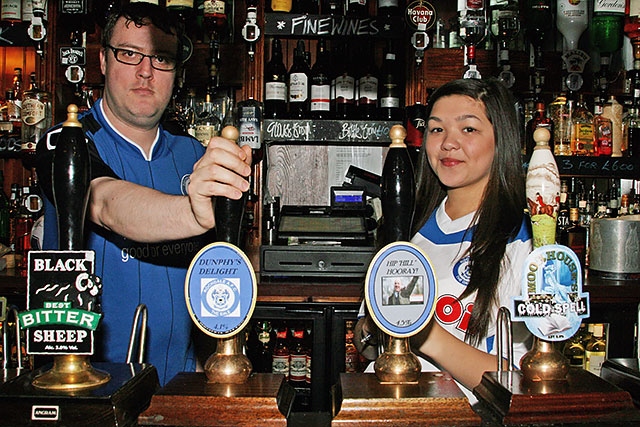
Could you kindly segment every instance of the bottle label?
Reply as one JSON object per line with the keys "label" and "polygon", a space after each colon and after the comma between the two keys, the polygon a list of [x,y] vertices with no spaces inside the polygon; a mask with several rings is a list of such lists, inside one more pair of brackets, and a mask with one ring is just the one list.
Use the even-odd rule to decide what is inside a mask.
{"label": "bottle label", "polygon": [[342,75],[335,78],[335,95],[337,103],[353,103],[355,99],[355,79],[351,76],[346,75]]}
{"label": "bottle label", "polygon": [[265,85],[265,101],[269,101],[273,100],[278,101],[286,101],[287,93],[287,88],[286,83],[282,82],[266,82]]}
{"label": "bottle label", "polygon": [[215,126],[207,124],[200,125],[196,125],[195,132],[195,138],[200,141],[202,145],[206,147],[208,145],[209,141],[213,136],[217,136],[218,132]]}
{"label": "bottle label", "polygon": [[274,354],[272,361],[272,372],[275,374],[282,374],[288,377],[290,369],[290,359],[288,354],[284,355],[278,355]]}
{"label": "bottle label", "polygon": [[284,12],[290,12],[292,8],[292,1],[290,0],[271,0],[271,8],[275,13],[275,11]]}
{"label": "bottle label", "polygon": [[289,101],[295,103],[306,102],[308,98],[308,78],[307,74],[303,73],[293,73],[290,75],[289,92]]}
{"label": "bottle label", "polygon": [[585,351],[585,369],[599,376],[601,372],[602,365],[605,360],[605,352],[597,352]]}
{"label": "bottle label", "polygon": [[397,97],[382,97],[380,100],[380,107],[383,108],[400,108],[400,99]]}
{"label": "bottle label", "polygon": [[45,119],[46,115],[46,108],[45,104],[41,102],[36,99],[31,98],[24,100],[22,105],[22,109],[21,113],[23,122],[29,126],[33,126],[37,125]]}
{"label": "bottle label", "polygon": [[310,111],[330,111],[330,85],[311,85],[311,98]]}
{"label": "bottle label", "polygon": [[371,76],[366,76],[359,79],[359,104],[377,104],[378,80],[375,76]]}
{"label": "bottle label", "polygon": [[261,117],[259,108],[252,106],[238,107],[239,118],[238,116],[239,128],[238,146],[248,145],[253,150],[257,150],[261,148],[262,144]]}
{"label": "bottle label", "polygon": [[194,5],[194,0],[166,0],[166,9],[182,7],[183,8],[188,8],[192,9]]}
{"label": "bottle label", "polygon": [[2,20],[11,21],[18,21],[22,19],[21,12],[21,0],[2,0],[1,18]]}
{"label": "bottle label", "polygon": [[305,381],[306,375],[306,354],[291,354],[290,360],[289,373],[289,379],[292,381]]}
{"label": "bottle label", "polygon": [[594,6],[593,13],[601,12],[625,14],[625,0],[594,0]]}
{"label": "bottle label", "polygon": [[225,1],[221,0],[205,0],[203,6],[203,12],[205,16],[218,15],[225,15],[226,6]]}

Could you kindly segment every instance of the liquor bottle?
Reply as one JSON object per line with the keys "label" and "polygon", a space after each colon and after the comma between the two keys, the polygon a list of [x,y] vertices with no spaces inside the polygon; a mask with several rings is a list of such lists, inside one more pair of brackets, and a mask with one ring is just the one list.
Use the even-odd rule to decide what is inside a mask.
{"label": "liquor bottle", "polygon": [[[636,158],[638,156],[637,152],[640,145],[640,108],[638,103],[634,102],[633,106],[628,110],[627,115],[623,118],[622,125],[623,132],[622,143],[620,153],[618,156],[626,155],[631,146],[631,154],[635,154]],[[616,146],[614,145],[612,156],[616,158]]]}
{"label": "liquor bottle", "polygon": [[221,122],[215,110],[215,104],[213,100],[213,95],[210,89],[208,90],[205,96],[205,101],[203,102],[202,109],[199,113],[195,121],[195,137],[202,145],[206,147],[213,136],[217,136],[220,134],[221,126]]}
{"label": "liquor bottle", "polygon": [[481,78],[481,74],[477,69],[476,60],[476,47],[484,40],[487,35],[488,27],[487,12],[483,0],[462,0],[458,2],[458,11],[459,33],[460,38],[464,44],[466,52],[465,65],[467,68],[463,76],[465,78]]}
{"label": "liquor bottle", "polygon": [[49,92],[39,89],[36,79],[36,72],[30,73],[30,85],[29,90],[25,91],[23,95],[22,108],[22,128],[21,133],[22,139],[21,156],[23,161],[28,167],[34,164],[34,160],[37,143],[44,134],[52,125],[53,118],[52,113],[51,95]]}
{"label": "liquor bottle", "polygon": [[24,88],[23,85],[23,77],[22,68],[14,68],[14,73],[12,81],[12,88],[13,96],[15,101],[14,101],[20,113],[19,117],[21,118],[21,114],[23,95]]}
{"label": "liquor bottle", "polygon": [[272,364],[272,373],[284,375],[286,379],[288,379],[290,370],[290,353],[288,341],[288,328],[284,325],[276,330],[276,343],[273,351]]}
{"label": "liquor bottle", "polygon": [[426,127],[426,106],[419,102],[405,108],[405,127],[407,132],[407,136],[405,140],[415,173],[419,154],[424,138],[424,134]]}
{"label": "liquor bottle", "polygon": [[515,82],[515,77],[511,70],[509,54],[509,45],[516,37],[520,31],[519,5],[517,0],[505,0],[507,1],[490,0],[491,31],[497,42],[497,63],[501,70],[498,77],[504,82],[507,87],[512,87]]}
{"label": "liquor bottle", "polygon": [[625,0],[594,0],[591,27],[589,32],[591,44],[598,52],[608,54],[618,51],[622,48],[625,10]]}
{"label": "liquor bottle", "polygon": [[364,17],[368,15],[368,0],[346,0],[345,6],[346,10],[346,16]]}
{"label": "liquor bottle", "polygon": [[15,97],[13,90],[7,90],[5,94],[5,102],[7,119],[12,125],[12,130],[19,133],[22,125],[21,114],[21,99],[19,103]]}
{"label": "liquor bottle", "polygon": [[549,130],[551,136],[550,143],[550,148],[553,152],[554,130],[554,124],[551,118],[547,116],[544,101],[540,100],[536,103],[536,110],[533,117],[527,122],[525,130],[525,138],[526,144],[525,153],[528,160],[533,153],[534,148],[536,144],[533,135],[535,131],[538,127],[543,127]]}
{"label": "liquor bottle", "polygon": [[6,22],[12,24],[18,23],[22,21],[22,0],[2,0],[1,4],[0,13],[0,18],[2,22]]}
{"label": "liquor bottle", "polygon": [[611,156],[613,144],[613,122],[607,117],[603,115],[604,107],[600,102],[596,102],[594,109],[594,145],[595,155],[600,156]]}
{"label": "liquor bottle", "polygon": [[601,369],[606,357],[606,340],[604,332],[604,324],[593,324],[593,335],[585,347],[585,369],[588,371],[600,376]]}
{"label": "liquor bottle", "polygon": [[269,10],[272,12],[291,12],[292,10],[292,0],[271,0],[269,3]]}
{"label": "liquor bottle", "polygon": [[273,38],[271,46],[271,58],[265,66],[264,78],[265,82],[264,107],[265,118],[270,119],[282,119],[286,117],[287,111],[287,71],[283,61],[282,48],[281,40],[277,38]]}
{"label": "liquor bottle", "polygon": [[556,241],[560,244],[566,245],[566,230],[570,227],[569,214],[569,202],[568,204],[569,192],[566,180],[561,180],[559,197],[558,214],[556,220]]}
{"label": "liquor bottle", "polygon": [[612,121],[612,144],[611,151],[608,155],[612,156],[617,152],[621,154],[621,149],[623,137],[623,107],[616,99],[614,95],[610,95],[609,99],[606,102],[603,107],[602,115]]}
{"label": "liquor bottle", "polygon": [[325,38],[318,39],[317,47],[316,60],[311,70],[310,79],[310,117],[313,119],[326,119],[330,117],[331,111],[330,105],[331,87],[331,71],[329,54],[327,53]]}
{"label": "liquor bottle", "polygon": [[242,101],[237,104],[237,116],[239,136],[238,139],[238,145],[241,146],[247,145],[251,147],[252,151],[252,164],[256,165],[262,160],[264,152],[262,125],[262,104],[251,97]]}
{"label": "liquor bottle", "polygon": [[398,0],[377,0],[377,16],[380,17],[388,17],[386,18],[397,16],[400,14],[400,8]]}
{"label": "liquor bottle", "polygon": [[586,332],[586,328],[584,324],[582,324],[577,332],[568,340],[566,342],[563,349],[563,354],[569,361],[569,366],[583,369],[585,360],[585,350],[584,346],[582,342],[584,338],[584,333]]}
{"label": "liquor bottle", "polygon": [[228,23],[226,6],[226,2],[223,0],[205,0],[203,4],[203,22],[211,40],[224,40]]}
{"label": "liquor bottle", "polygon": [[306,387],[306,375],[307,351],[304,340],[305,336],[305,330],[301,327],[292,328],[292,342],[290,354],[289,377],[289,382],[295,387]]}
{"label": "liquor bottle", "polygon": [[404,104],[402,93],[404,86],[402,77],[402,67],[397,60],[395,52],[391,41],[389,41],[387,47],[381,69],[380,73],[379,90],[378,98],[380,107],[380,120],[396,121],[400,122],[403,118],[403,113],[402,108]]}
{"label": "liquor bottle", "polygon": [[549,106],[549,114],[554,124],[554,145],[553,154],[557,156],[567,156],[571,155],[571,119],[573,107],[573,101],[567,99],[564,93],[561,93]]}
{"label": "liquor bottle", "polygon": [[341,42],[334,51],[334,58],[333,63],[336,68],[332,82],[331,101],[335,118],[340,119],[352,119],[355,115],[355,77],[354,75],[352,61],[344,61],[348,57],[348,47],[346,42]]}
{"label": "liquor bottle", "polygon": [[305,45],[303,40],[299,40],[295,49],[293,63],[289,71],[288,78],[289,115],[293,119],[303,119],[308,118],[310,101],[309,96],[310,85],[309,84],[310,69],[305,59]]}
{"label": "liquor bottle", "polygon": [[348,320],[345,324],[345,373],[354,373],[360,371],[359,360],[359,353],[354,343],[354,321]]}
{"label": "liquor bottle", "polygon": [[177,21],[182,25],[187,35],[190,39],[194,39],[197,37],[195,33],[196,29],[194,4],[194,0],[166,0],[165,6],[168,12],[176,17]]}
{"label": "liquor bottle", "polygon": [[362,52],[363,54],[358,62],[362,65],[356,83],[357,117],[366,120],[371,120],[376,118],[378,114],[378,99],[379,85],[378,70],[375,63],[375,56],[373,50],[373,46],[370,42]]}
{"label": "liquor bottle", "polygon": [[0,170],[0,243],[6,247],[10,247],[10,202],[9,198],[4,190],[4,174],[2,170]]}
{"label": "liquor bottle", "polygon": [[535,68],[539,69],[543,67],[542,59],[543,46],[552,29],[553,23],[552,0],[528,0],[525,7],[526,13],[526,36],[529,41],[534,47],[534,52]]}
{"label": "liquor bottle", "polygon": [[571,50],[578,49],[578,44],[581,36],[587,28],[588,24],[588,2],[585,0],[557,0],[557,9],[556,24],[558,31],[564,36],[563,45],[563,51],[566,52]]}
{"label": "liquor bottle", "polygon": [[573,127],[571,145],[571,154],[576,155],[585,156],[594,154],[594,119],[593,115],[585,105],[582,94],[581,94],[573,112],[571,119],[571,122]]}
{"label": "liquor bottle", "polygon": [[578,258],[583,269],[586,267],[586,250],[587,231],[585,227],[580,224],[580,216],[578,207],[571,207],[569,211],[569,217],[570,225],[566,232],[566,242],[565,246],[571,248]]}

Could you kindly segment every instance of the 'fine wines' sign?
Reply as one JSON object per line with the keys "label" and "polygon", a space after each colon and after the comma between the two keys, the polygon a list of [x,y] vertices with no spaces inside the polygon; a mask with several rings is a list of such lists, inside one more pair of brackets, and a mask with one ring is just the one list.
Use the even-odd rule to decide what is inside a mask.
{"label": "'fine wines' sign", "polygon": [[78,355],[92,355],[94,348],[93,332],[97,327],[101,316],[99,302],[102,287],[101,280],[94,275],[95,255],[93,251],[30,251],[28,255],[28,288],[27,311],[19,314],[20,327],[27,330],[27,353],[32,354],[59,355],[71,354]]}

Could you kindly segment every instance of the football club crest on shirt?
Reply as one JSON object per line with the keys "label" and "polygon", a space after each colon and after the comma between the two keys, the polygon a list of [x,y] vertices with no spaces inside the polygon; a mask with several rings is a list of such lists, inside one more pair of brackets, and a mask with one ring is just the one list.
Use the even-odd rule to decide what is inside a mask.
{"label": "football club crest on shirt", "polygon": [[461,259],[457,261],[453,268],[453,274],[457,281],[462,285],[467,286],[470,280],[470,256],[466,256]]}

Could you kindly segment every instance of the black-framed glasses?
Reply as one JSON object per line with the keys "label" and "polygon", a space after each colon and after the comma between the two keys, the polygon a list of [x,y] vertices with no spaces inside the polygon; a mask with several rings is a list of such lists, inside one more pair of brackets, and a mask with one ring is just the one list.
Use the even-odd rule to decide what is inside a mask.
{"label": "black-framed glasses", "polygon": [[163,55],[149,55],[127,49],[117,48],[110,45],[106,46],[112,50],[115,58],[118,62],[129,65],[139,65],[146,57],[150,58],[152,67],[157,70],[164,71],[172,71],[176,69],[177,63],[176,58]]}

